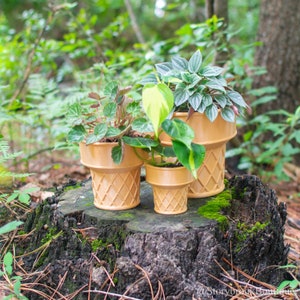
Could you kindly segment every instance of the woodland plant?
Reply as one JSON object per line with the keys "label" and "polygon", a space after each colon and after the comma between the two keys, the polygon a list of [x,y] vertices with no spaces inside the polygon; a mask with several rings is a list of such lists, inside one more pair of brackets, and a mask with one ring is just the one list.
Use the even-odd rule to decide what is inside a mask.
{"label": "woodland plant", "polygon": [[[197,178],[197,171],[204,159],[205,155],[205,148],[201,145],[193,143],[194,135],[194,131],[184,122],[178,119],[167,119],[174,105],[174,99],[173,94],[166,84],[162,83],[157,84],[148,84],[143,88],[142,99],[143,106],[150,123],[152,124],[154,133],[146,137],[124,137],[124,142],[134,147],[143,149],[149,153],[149,156],[146,162],[153,165],[162,167],[171,165],[176,166],[181,165],[185,167]],[[162,131],[163,131],[171,137],[172,146],[167,146],[162,144],[159,138]]]}
{"label": "woodland plant", "polygon": [[120,88],[119,84],[115,81],[110,81],[103,89],[101,93],[92,92],[88,94],[89,98],[88,101],[77,102],[70,105],[67,116],[71,124],[71,128],[67,136],[67,141],[74,143],[79,143],[84,141],[87,145],[99,142],[118,142],[118,145],[113,148],[112,153],[112,157],[115,163],[121,163],[123,156],[123,145],[125,136],[134,136],[139,132],[141,133],[152,130],[148,122],[141,107],[140,102],[129,97],[127,95],[131,89],[131,86]]}
{"label": "woodland plant", "polygon": [[203,66],[203,59],[200,50],[197,50],[189,60],[177,55],[172,57],[170,62],[159,63],[155,65],[156,72],[149,75],[144,78],[141,83],[144,84],[150,83],[154,84],[163,83],[167,84],[174,94],[174,106],[173,110],[178,111],[189,111],[190,113],[197,112],[204,113],[212,123],[216,119],[219,110],[223,119],[230,122],[234,122],[236,115],[242,114],[247,105],[241,94],[236,91],[229,84],[232,78],[226,79],[223,74],[224,68],[209,65]]}

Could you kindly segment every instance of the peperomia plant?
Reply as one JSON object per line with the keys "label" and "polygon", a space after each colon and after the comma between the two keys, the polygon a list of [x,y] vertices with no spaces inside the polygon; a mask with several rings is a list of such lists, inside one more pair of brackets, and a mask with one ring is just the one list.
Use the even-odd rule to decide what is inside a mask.
{"label": "peperomia plant", "polygon": [[140,101],[135,101],[126,95],[131,90],[130,86],[121,89],[116,81],[112,81],[107,84],[103,90],[103,96],[95,92],[89,93],[89,101],[85,101],[84,103],[76,102],[69,107],[67,116],[71,124],[71,128],[67,136],[67,141],[74,143],[85,142],[87,145],[98,142],[118,142],[118,145],[113,148],[112,157],[115,163],[121,163],[123,156],[123,138],[126,136],[134,136],[137,130],[140,133],[152,131],[152,128],[146,118],[141,106]]}
{"label": "peperomia plant", "polygon": [[[149,158],[147,162],[157,166],[182,165],[185,167],[197,178],[197,171],[204,159],[205,155],[205,148],[201,145],[193,143],[194,135],[194,131],[184,122],[178,119],[167,119],[174,105],[174,99],[172,91],[163,83],[151,84],[147,85],[143,88],[142,101],[145,111],[153,127],[154,132],[153,136],[147,137],[124,137],[124,142],[134,147],[144,149],[150,153]],[[159,136],[162,131],[165,131],[171,138],[172,142],[172,146],[165,146],[160,141]]]}
{"label": "peperomia plant", "polygon": [[224,120],[231,122],[235,122],[235,116],[243,112],[247,105],[242,96],[229,85],[229,81],[222,75],[224,69],[217,66],[203,66],[203,59],[200,50],[197,50],[189,60],[179,56],[172,57],[170,62],[159,63],[155,65],[157,74],[151,74],[142,80],[141,84],[155,83],[153,84],[166,83],[174,93],[174,110],[180,111],[184,111],[205,113],[209,120],[213,122],[216,118],[219,110]]}

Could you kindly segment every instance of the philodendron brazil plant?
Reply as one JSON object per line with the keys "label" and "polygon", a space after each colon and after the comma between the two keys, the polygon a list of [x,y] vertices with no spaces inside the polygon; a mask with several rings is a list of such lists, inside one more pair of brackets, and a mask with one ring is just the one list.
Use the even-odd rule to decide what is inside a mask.
{"label": "philodendron brazil plant", "polygon": [[[124,142],[134,147],[143,149],[149,153],[149,158],[146,163],[158,166],[183,165],[185,167],[197,178],[197,171],[204,159],[205,155],[205,148],[201,145],[193,143],[194,135],[194,131],[184,122],[178,119],[168,119],[168,117],[172,111],[174,104],[174,97],[172,92],[165,83],[159,83],[157,84],[148,84],[144,86],[142,94],[142,101],[145,112],[149,119],[153,127],[153,134],[147,137],[124,137]],[[159,137],[162,131],[165,131],[171,138],[172,146],[166,146],[161,143]]]}
{"label": "philodendron brazil plant", "polygon": [[67,136],[67,140],[72,143],[79,143],[84,141],[87,145],[98,142],[118,142],[118,145],[113,148],[112,153],[113,160],[117,165],[123,160],[123,153],[124,137],[127,136],[133,137],[139,132],[139,134],[153,130],[148,121],[142,108],[140,101],[134,100],[126,95],[130,92],[131,87],[120,88],[117,81],[110,81],[103,89],[100,93],[93,92],[89,93],[88,98],[81,102],[76,102],[69,107],[67,117],[71,124],[71,128]]}
{"label": "philodendron brazil plant", "polygon": [[141,83],[144,84],[152,83],[157,84],[162,82],[167,84],[174,94],[174,111],[189,111],[189,113],[197,112],[204,113],[212,123],[216,118],[219,111],[224,120],[231,122],[235,121],[236,115],[242,114],[244,109],[248,107],[242,96],[229,85],[230,80],[226,80],[223,74],[224,68],[208,65],[203,67],[203,59],[200,50],[197,50],[189,60],[179,56],[172,57],[170,62],[159,63],[155,65],[156,72],[149,75],[144,78]]}

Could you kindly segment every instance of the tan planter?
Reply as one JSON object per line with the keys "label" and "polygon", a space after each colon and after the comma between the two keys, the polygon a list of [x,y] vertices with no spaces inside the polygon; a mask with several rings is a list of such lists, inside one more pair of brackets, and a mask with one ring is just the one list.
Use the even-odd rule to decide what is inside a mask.
{"label": "tan planter", "polygon": [[[237,132],[235,123],[228,122],[223,119],[220,114],[218,116],[214,122],[212,122],[203,114],[197,113],[193,113],[187,121],[187,113],[180,113],[176,112],[173,117],[178,118],[184,121],[193,128],[195,135],[194,142],[203,145],[206,149],[206,153],[204,161],[198,171],[198,179],[194,181],[190,186],[188,196],[190,198],[200,198],[212,196],[217,194],[224,190],[225,162],[226,143],[235,136]],[[172,143],[165,133],[159,137],[164,141],[163,143],[167,144]]]}
{"label": "tan planter", "polygon": [[184,167],[159,167],[145,164],[146,176],[146,181],[152,186],[153,192],[154,208],[155,212],[162,214],[177,214],[184,213],[187,209],[187,197],[189,184],[193,181],[193,177],[189,171]]}
{"label": "tan planter", "polygon": [[106,210],[124,210],[133,208],[140,204],[140,177],[141,167],[143,163],[136,155],[133,149],[129,145],[124,145],[125,148],[123,160],[120,164],[115,164],[111,157],[111,149],[118,144],[116,143],[96,143],[88,145],[84,143],[80,143],[81,163],[90,169],[92,180],[92,185],[94,196],[94,205],[98,208]]}

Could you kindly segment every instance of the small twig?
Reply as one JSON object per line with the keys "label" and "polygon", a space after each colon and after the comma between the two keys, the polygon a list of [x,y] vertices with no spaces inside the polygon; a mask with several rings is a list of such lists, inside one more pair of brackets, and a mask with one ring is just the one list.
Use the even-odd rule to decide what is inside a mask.
{"label": "small twig", "polygon": [[32,48],[28,55],[27,60],[27,65],[25,70],[23,79],[19,87],[14,93],[10,101],[10,103],[11,103],[20,96],[28,80],[31,73],[32,65],[34,56],[36,52],[38,46],[46,30],[46,29],[52,21],[53,18],[56,12],[56,10],[52,9],[43,27],[40,31],[37,38],[34,43]]}
{"label": "small twig", "polygon": [[131,20],[132,26],[132,27],[139,42],[139,43],[144,44],[145,42],[145,40],[139,27],[134,13],[132,7],[130,0],[125,0],[125,4],[129,15]]}
{"label": "small twig", "polygon": [[154,293],[150,278],[149,277],[148,273],[141,267],[140,266],[135,264],[135,267],[144,273],[144,277],[147,279],[149,286],[152,298],[153,300],[154,296]]}
{"label": "small twig", "polygon": [[65,281],[68,271],[66,271],[62,278],[60,280],[57,287],[53,293],[50,299],[52,300],[54,296],[58,293],[58,291],[62,286]]}

